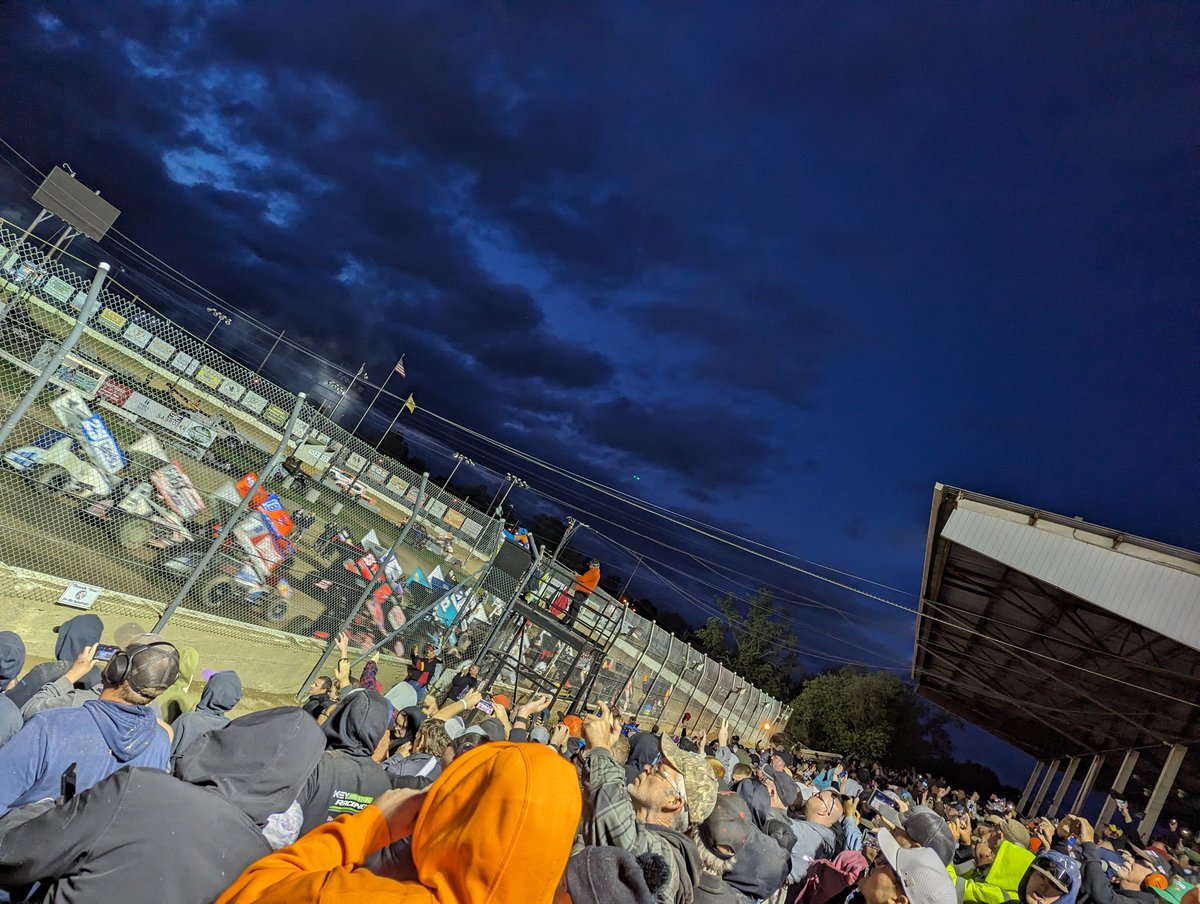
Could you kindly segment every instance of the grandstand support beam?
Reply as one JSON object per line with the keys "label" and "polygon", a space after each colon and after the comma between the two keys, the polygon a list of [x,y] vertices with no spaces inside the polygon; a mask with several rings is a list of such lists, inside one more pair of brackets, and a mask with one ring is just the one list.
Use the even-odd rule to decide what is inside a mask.
{"label": "grandstand support beam", "polygon": [[1086,803],[1086,799],[1093,789],[1096,780],[1105,760],[1105,754],[1094,755],[1079,789],[1070,809],[1070,814],[1080,814]]}
{"label": "grandstand support beam", "polygon": [[1080,763],[1082,757],[1076,756],[1070,758],[1047,812],[1047,816],[1053,819],[1057,818],[1060,808]]}
{"label": "grandstand support beam", "polygon": [[0,448],[6,443],[11,433],[26,414],[40,393],[58,372],[67,354],[77,343],[98,303],[101,288],[110,270],[110,265],[106,262],[101,262],[98,266],[85,300],[73,327],[68,335],[53,354],[49,362],[36,377],[29,389],[15,407],[0,429]]}
{"label": "grandstand support beam", "polygon": [[1187,752],[1187,747],[1178,743],[1171,746],[1159,777],[1152,792],[1143,817],[1138,826],[1138,832],[1144,844],[1149,841],[1152,832],[1166,802]]}
{"label": "grandstand support beam", "polygon": [[[1139,755],[1139,751],[1130,748],[1126,753],[1112,786],[1112,791],[1118,794],[1124,793],[1128,781],[1136,765]],[[1116,807],[1116,798],[1110,793],[1102,807],[1096,825],[1103,825],[1108,823]]]}
{"label": "grandstand support beam", "polygon": [[1039,786],[1037,793],[1030,807],[1029,816],[1038,816],[1049,789],[1051,783],[1057,772],[1060,760],[1051,760],[1048,765],[1047,770],[1043,779]]}
{"label": "grandstand support beam", "polygon": [[[172,616],[208,568],[223,544],[229,537],[251,504],[254,494],[248,490],[242,497],[232,513],[224,521],[224,525],[218,533],[165,610],[153,629],[153,633],[162,633]],[[297,396],[290,416],[283,429],[278,446],[262,473],[266,475],[275,474],[283,460],[306,397],[302,391]]]}
{"label": "grandstand support beam", "polygon": [[1025,808],[1033,792],[1039,773],[1045,765],[1043,761],[1039,760],[1034,765],[1018,803],[1017,808],[1019,812],[1024,813],[1026,812]]}

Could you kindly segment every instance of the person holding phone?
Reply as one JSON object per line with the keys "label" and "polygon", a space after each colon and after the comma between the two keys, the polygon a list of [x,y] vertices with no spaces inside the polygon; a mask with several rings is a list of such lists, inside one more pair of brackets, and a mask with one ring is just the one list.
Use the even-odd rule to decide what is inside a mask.
{"label": "person holding phone", "polygon": [[[112,658],[104,668],[99,696],[76,705],[56,706],[34,714],[8,743],[0,748],[0,812],[59,795],[62,773],[74,762],[77,770],[77,788],[81,793],[113,773],[130,765],[166,770],[171,742],[167,729],[160,724],[150,704],[175,681],[179,670],[179,651],[159,635],[145,634],[135,637],[126,648]],[[92,644],[79,655],[74,669],[83,675],[93,667],[96,644]]]}

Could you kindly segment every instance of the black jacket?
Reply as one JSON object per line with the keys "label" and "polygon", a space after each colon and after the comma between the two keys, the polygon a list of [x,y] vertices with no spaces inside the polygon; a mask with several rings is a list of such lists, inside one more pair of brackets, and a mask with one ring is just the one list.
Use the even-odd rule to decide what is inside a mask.
{"label": "black jacket", "polygon": [[695,904],[745,904],[746,900],[743,896],[729,886],[720,878],[710,873],[704,872],[701,876],[700,881],[695,893]]}
{"label": "black jacket", "polygon": [[1081,845],[1082,860],[1082,881],[1079,898],[1093,904],[1161,904],[1162,900],[1157,894],[1151,891],[1128,891],[1120,889],[1113,885],[1109,877],[1104,862],[1096,855],[1096,845],[1090,842],[1086,842]]}
{"label": "black jacket", "polygon": [[327,748],[298,798],[304,813],[302,834],[345,813],[356,813],[364,809],[378,796],[394,786],[391,777],[371,756],[380,740],[391,726],[392,705],[376,691],[363,689],[348,695],[335,707],[321,729],[325,736]]}
{"label": "black jacket", "polygon": [[180,779],[155,769],[123,768],[80,795],[0,835],[0,887],[9,888],[40,881],[51,904],[86,904],[101,901],[152,901],[161,904],[205,904],[214,900],[247,866],[273,850],[260,830],[270,815],[288,807],[319,756],[323,740],[310,718],[297,708],[285,708],[250,714],[224,730],[200,737],[180,762]]}

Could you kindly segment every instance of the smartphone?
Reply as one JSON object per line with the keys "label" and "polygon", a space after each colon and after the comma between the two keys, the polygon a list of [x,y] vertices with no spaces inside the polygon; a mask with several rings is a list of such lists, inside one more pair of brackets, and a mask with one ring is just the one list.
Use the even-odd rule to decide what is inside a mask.
{"label": "smartphone", "polygon": [[864,849],[871,848],[878,850],[878,839],[876,833],[871,831],[863,832],[862,839],[862,846]]}
{"label": "smartphone", "polygon": [[72,800],[76,796],[77,786],[77,764],[73,762],[66,768],[62,774],[60,784],[60,790],[61,796],[65,802]]}
{"label": "smartphone", "polygon": [[93,658],[97,661],[110,661],[121,649],[119,646],[102,643],[98,644]]}
{"label": "smartphone", "polygon": [[494,715],[494,705],[491,700],[483,699],[476,704],[475,708],[489,715]]}
{"label": "smartphone", "polygon": [[1119,799],[1114,798],[1114,802],[1117,808],[1124,810],[1127,806],[1127,801]]}
{"label": "smartphone", "polygon": [[894,809],[894,801],[886,795],[878,790],[875,790],[872,794],[869,800],[868,805],[877,812],[881,807],[885,807]]}

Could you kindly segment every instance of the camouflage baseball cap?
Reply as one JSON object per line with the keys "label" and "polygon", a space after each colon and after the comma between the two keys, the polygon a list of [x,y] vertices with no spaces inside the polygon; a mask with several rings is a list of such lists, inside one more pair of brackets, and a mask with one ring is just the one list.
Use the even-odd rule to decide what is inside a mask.
{"label": "camouflage baseball cap", "polygon": [[715,807],[718,791],[718,785],[711,766],[703,754],[684,751],[670,738],[664,735],[660,740],[662,756],[670,766],[682,774],[687,801],[690,823],[703,823],[709,816]]}

